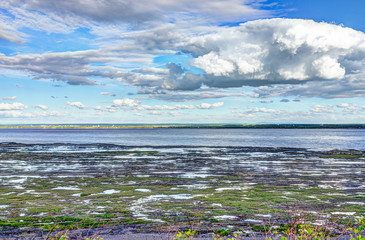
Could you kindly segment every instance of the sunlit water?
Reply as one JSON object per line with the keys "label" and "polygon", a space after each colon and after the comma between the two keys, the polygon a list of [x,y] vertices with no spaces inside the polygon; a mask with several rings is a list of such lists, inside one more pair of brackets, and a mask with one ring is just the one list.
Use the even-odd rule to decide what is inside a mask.
{"label": "sunlit water", "polygon": [[365,150],[365,129],[65,129],[0,129],[0,142],[35,143],[76,143],[80,144],[103,143],[133,146],[236,146],[267,147],[281,147],[304,148],[315,150],[350,149]]}

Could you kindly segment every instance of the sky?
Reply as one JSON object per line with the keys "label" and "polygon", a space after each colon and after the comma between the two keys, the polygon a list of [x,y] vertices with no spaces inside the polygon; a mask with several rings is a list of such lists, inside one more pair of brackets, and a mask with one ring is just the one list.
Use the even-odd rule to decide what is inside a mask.
{"label": "sky", "polygon": [[365,123],[365,16],[363,12],[365,1],[351,0],[178,0],[0,0],[0,124],[52,124],[105,123],[109,124],[218,123],[258,124],[263,123],[299,123],[334,124]]}

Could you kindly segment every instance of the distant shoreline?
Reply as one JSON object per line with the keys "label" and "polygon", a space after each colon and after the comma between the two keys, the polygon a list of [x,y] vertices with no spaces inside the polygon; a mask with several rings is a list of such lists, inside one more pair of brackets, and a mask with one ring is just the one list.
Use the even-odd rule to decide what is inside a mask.
{"label": "distant shoreline", "polygon": [[236,128],[259,129],[365,129],[365,124],[135,124],[137,125],[129,124],[63,124],[36,124],[22,125],[0,125],[0,129],[161,129],[178,128],[185,129],[183,128],[194,129],[200,128],[207,129],[215,129]]}

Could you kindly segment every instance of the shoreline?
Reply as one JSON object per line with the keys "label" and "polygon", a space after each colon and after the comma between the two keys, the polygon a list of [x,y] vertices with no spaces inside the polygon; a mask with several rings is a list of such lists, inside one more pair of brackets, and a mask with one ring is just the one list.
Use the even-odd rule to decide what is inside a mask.
{"label": "shoreline", "polygon": [[175,128],[184,129],[227,129],[231,128],[246,129],[365,129],[365,124],[135,124],[131,125],[127,124],[64,124],[29,124],[25,125],[17,124],[15,125],[0,125],[0,129],[177,129]]}

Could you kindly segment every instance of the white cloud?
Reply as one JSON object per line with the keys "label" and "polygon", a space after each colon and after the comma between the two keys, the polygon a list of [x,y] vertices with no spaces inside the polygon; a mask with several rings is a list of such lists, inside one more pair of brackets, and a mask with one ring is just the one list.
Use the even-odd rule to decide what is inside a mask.
{"label": "white cloud", "polygon": [[82,102],[68,102],[65,104],[81,109],[86,109],[89,107],[85,106]]}
{"label": "white cloud", "polygon": [[339,108],[346,108],[350,107],[350,104],[346,103],[340,103],[335,105]]}
{"label": "white cloud", "polygon": [[42,105],[35,105],[34,108],[39,108],[43,110],[47,110],[50,108],[48,106]]}
{"label": "white cloud", "polygon": [[0,40],[4,40],[16,43],[21,43],[26,35],[17,31],[12,25],[1,22],[1,17],[0,19]]}
{"label": "white cloud", "polygon": [[249,109],[243,112],[246,114],[262,113],[266,113],[279,114],[283,111],[281,110],[271,109],[265,108],[261,108],[255,107],[253,108],[249,107]]}
{"label": "white cloud", "polygon": [[112,92],[100,92],[100,95],[107,95],[112,96],[116,96],[116,94]]}
{"label": "white cloud", "polygon": [[163,113],[164,112],[156,111],[149,111],[149,114],[154,115],[162,115]]}
{"label": "white cloud", "polygon": [[335,107],[342,108],[348,110],[355,110],[358,106],[358,104],[341,103],[340,103],[335,105],[337,106]]}
{"label": "white cloud", "polygon": [[156,105],[152,106],[146,105],[142,105],[138,107],[135,109],[139,111],[148,110],[174,110],[191,109],[195,109],[196,107],[192,105],[176,105],[172,106],[164,105]]}
{"label": "white cloud", "polygon": [[197,108],[202,109],[211,109],[223,106],[224,104],[224,102],[219,102],[211,104],[207,103],[203,103],[199,105],[197,105]]}
{"label": "white cloud", "polygon": [[120,107],[112,106],[97,106],[92,109],[94,109],[98,111],[107,112],[116,112],[119,108]]}
{"label": "white cloud", "polygon": [[18,97],[17,96],[13,96],[11,97],[4,97],[0,99],[2,100],[14,100]]}
{"label": "white cloud", "polygon": [[264,85],[286,83],[290,84],[311,81],[327,80],[334,81],[341,80],[358,71],[365,73],[365,62],[361,56],[365,56],[365,34],[349,28],[326,23],[317,23],[311,20],[291,19],[267,19],[244,23],[237,27],[219,29],[214,33],[193,38],[187,42],[183,49],[196,57],[190,61],[192,65],[201,69],[207,73],[205,85],[221,87],[235,87],[245,85],[257,86]]}
{"label": "white cloud", "polygon": [[202,69],[208,74],[212,74],[215,76],[229,76],[229,74],[233,72],[236,68],[235,64],[230,61],[228,61],[219,57],[216,53],[211,52],[207,54],[202,56],[201,56],[194,60],[192,62],[194,66]]}
{"label": "white cloud", "polygon": [[67,116],[67,113],[57,112],[58,111],[46,112],[40,112],[36,111],[32,112],[12,111],[0,111],[0,116],[6,118],[31,118],[50,117],[56,117]]}
{"label": "white cloud", "polygon": [[[62,52],[38,54],[21,54],[13,56],[0,55],[0,67],[9,69],[22,70],[29,74],[35,79],[60,80],[72,85],[94,85],[99,83],[99,78],[107,78],[117,80],[139,88],[139,94],[145,93],[155,98],[167,100],[188,100],[193,97],[197,99],[206,98],[202,95],[186,92],[209,87],[213,93],[219,88],[238,88],[244,86],[256,87],[256,97],[284,96],[319,97],[326,98],[364,96],[365,90],[365,34],[355,30],[331,24],[298,19],[266,19],[248,22],[235,27],[218,27],[196,26],[192,29],[188,29],[188,22],[168,24],[132,32],[121,32],[118,41],[98,49],[72,52]],[[15,0],[4,4],[5,8],[12,6],[24,10],[35,8],[39,11],[45,11],[51,17],[63,21],[55,12],[70,18],[65,18],[72,27],[76,18],[91,23],[87,21],[107,22],[114,17],[117,19],[122,16],[111,15],[102,20],[100,13],[93,10],[99,3],[87,10],[79,10],[73,7],[84,3],[76,3],[72,6],[64,3],[43,1],[27,3],[20,0]],[[154,57],[164,54],[180,53],[191,54],[190,66],[183,66],[173,63],[166,64],[164,69],[153,62]],[[188,6],[188,0],[172,5],[158,1],[155,6],[166,11],[181,9],[193,12],[198,12]],[[214,13],[208,10],[221,5],[220,1],[200,1],[198,6],[207,6],[202,14]],[[245,1],[230,0],[232,9],[222,9],[222,11],[237,11],[232,6],[245,7],[251,4]],[[197,74],[191,71],[191,67],[199,67],[205,74]],[[99,10],[111,14],[115,9],[104,6]],[[116,8],[121,7],[125,1],[115,1]],[[139,4],[130,2],[132,8]]]}
{"label": "white cloud", "polygon": [[314,113],[336,113],[336,111],[334,110],[332,105],[322,106],[324,105],[315,105],[311,107],[311,112]]}
{"label": "white cloud", "polygon": [[17,110],[21,110],[26,109],[29,107],[27,106],[22,103],[14,102],[16,103],[0,103],[0,111]]}
{"label": "white cloud", "polygon": [[261,9],[262,1],[242,0],[203,0],[199,1],[189,0],[172,1],[150,0],[141,0],[137,1],[129,0],[110,0],[106,1],[94,0],[83,1],[75,0],[64,1],[54,0],[40,0],[34,1],[16,0],[0,1],[0,8],[7,9],[12,18],[7,20],[20,28],[26,27],[47,32],[52,32],[65,33],[70,32],[80,27],[85,27],[93,29],[95,34],[102,28],[106,29],[111,28],[116,28],[121,25],[126,24],[133,27],[149,27],[154,24],[171,21],[190,21],[199,19],[200,24],[209,22],[212,23],[232,21],[242,21],[260,17],[269,17],[272,11]]}
{"label": "white cloud", "polygon": [[[162,34],[152,32],[145,32],[136,38],[136,45],[146,47],[150,41],[157,42],[151,48],[169,48],[191,54],[194,58],[190,60],[190,64],[203,70],[206,74],[195,74],[181,66],[173,63],[167,64],[165,70],[160,72],[146,71],[126,74],[121,80],[141,88],[140,94],[149,92],[150,96],[158,98],[165,98],[161,91],[169,90],[170,94],[177,90],[195,90],[207,86],[216,91],[216,88],[229,88],[245,86],[257,87],[257,97],[284,96],[321,97],[325,98],[363,96],[365,91],[365,34],[355,30],[332,24],[315,22],[311,20],[293,19],[267,19],[247,22],[235,27],[220,27],[210,28],[210,33],[204,32],[198,36],[191,36],[187,34],[177,34],[173,37],[164,32],[172,31],[158,29]],[[169,42],[175,44],[165,44],[165,40]]]}
{"label": "white cloud", "polygon": [[118,99],[112,100],[112,103],[117,106],[122,106],[135,107],[139,105],[140,103],[139,101],[127,98],[123,99]]}
{"label": "white cloud", "polygon": [[358,104],[341,103],[337,104],[336,103],[336,107],[342,109],[344,113],[353,114],[358,114],[361,109]]}
{"label": "white cloud", "polygon": [[163,111],[161,110],[174,111],[178,110],[195,109],[211,109],[223,106],[225,104],[222,102],[219,102],[211,104],[207,103],[202,103],[198,105],[194,106],[195,105],[175,105],[171,106],[165,105],[152,105],[154,106],[144,105],[138,106],[138,107],[134,109],[138,111],[152,110],[156,110]]}
{"label": "white cloud", "polygon": [[270,97],[285,96],[313,97],[328,98],[344,98],[361,97],[365,96],[365,83],[364,79],[361,75],[357,75],[344,80],[336,81],[329,81],[307,82],[302,84],[284,85],[279,85],[265,86],[259,87],[253,90],[254,94],[253,97],[262,97],[266,98]]}

